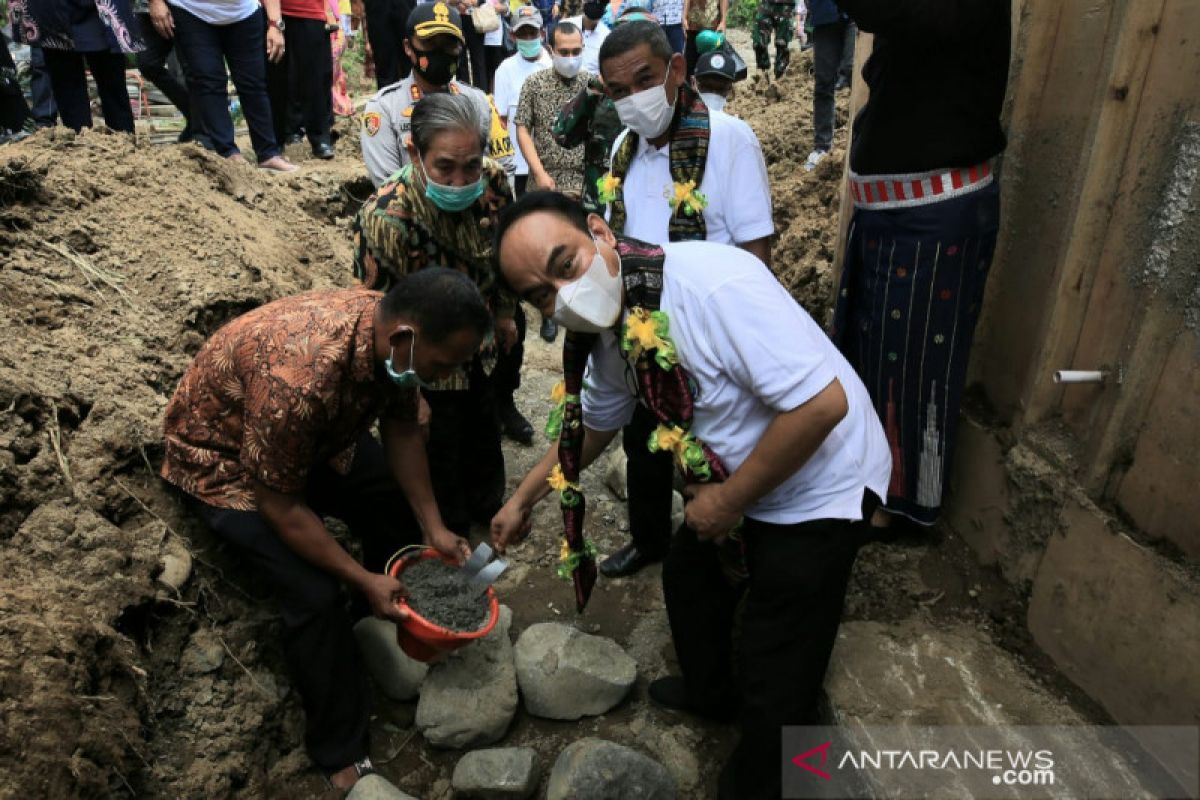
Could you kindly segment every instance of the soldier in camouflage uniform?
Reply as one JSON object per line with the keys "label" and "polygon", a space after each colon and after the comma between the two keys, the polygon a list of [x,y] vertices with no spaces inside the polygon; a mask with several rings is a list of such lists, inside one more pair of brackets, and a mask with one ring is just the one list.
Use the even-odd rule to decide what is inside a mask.
{"label": "soldier in camouflage uniform", "polygon": [[562,108],[553,128],[553,134],[557,143],[564,148],[572,148],[584,143],[584,178],[582,202],[588,212],[600,211],[597,182],[608,170],[609,155],[615,140],[623,128],[613,102],[606,94],[602,83],[598,77],[592,76],[586,86]]}
{"label": "soldier in camouflage uniform", "polygon": [[771,67],[769,52],[772,33],[774,33],[776,54],[774,72],[775,78],[780,78],[786,70],[790,61],[789,46],[795,32],[796,0],[786,0],[782,3],[775,0],[760,0],[757,10],[752,35],[752,41],[758,69],[765,71]]}

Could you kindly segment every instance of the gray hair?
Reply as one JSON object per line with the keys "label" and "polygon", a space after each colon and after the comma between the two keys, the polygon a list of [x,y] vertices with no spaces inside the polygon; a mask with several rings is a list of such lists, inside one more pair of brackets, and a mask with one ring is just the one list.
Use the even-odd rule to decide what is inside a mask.
{"label": "gray hair", "polygon": [[479,112],[476,101],[471,96],[446,93],[428,94],[415,104],[411,119],[411,131],[412,141],[418,152],[423,155],[427,152],[435,137],[443,133],[453,131],[468,131],[479,137],[481,153],[486,150],[487,139],[486,134],[481,128]]}

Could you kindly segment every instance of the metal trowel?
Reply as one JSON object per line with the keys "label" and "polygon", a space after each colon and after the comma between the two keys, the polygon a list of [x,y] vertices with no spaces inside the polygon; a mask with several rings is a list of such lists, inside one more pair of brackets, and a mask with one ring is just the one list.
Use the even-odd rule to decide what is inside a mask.
{"label": "metal trowel", "polygon": [[505,560],[498,558],[491,562],[494,552],[488,544],[482,542],[461,568],[469,584],[477,589],[479,593],[485,592],[499,577],[507,569],[508,564]]}

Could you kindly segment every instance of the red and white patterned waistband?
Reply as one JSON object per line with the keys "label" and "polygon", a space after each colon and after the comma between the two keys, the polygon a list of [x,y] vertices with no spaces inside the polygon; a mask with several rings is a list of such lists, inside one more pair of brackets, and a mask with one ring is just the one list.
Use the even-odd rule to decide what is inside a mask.
{"label": "red and white patterned waistband", "polygon": [[986,162],[967,168],[898,175],[881,175],[861,176],[850,172],[850,191],[856,207],[873,210],[911,207],[938,202],[960,196],[983,188],[993,182],[994,176],[992,162]]}

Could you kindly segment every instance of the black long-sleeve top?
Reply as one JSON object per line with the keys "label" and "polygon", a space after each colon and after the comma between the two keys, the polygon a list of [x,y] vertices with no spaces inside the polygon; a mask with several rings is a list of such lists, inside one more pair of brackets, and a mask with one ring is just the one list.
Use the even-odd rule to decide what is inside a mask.
{"label": "black long-sleeve top", "polygon": [[861,72],[870,89],[870,99],[855,118],[850,158],[851,169],[858,174],[900,174],[976,165],[1000,153],[1007,143],[999,120],[1005,94],[1010,53],[1010,0],[836,0],[862,30],[875,34],[873,52]]}

